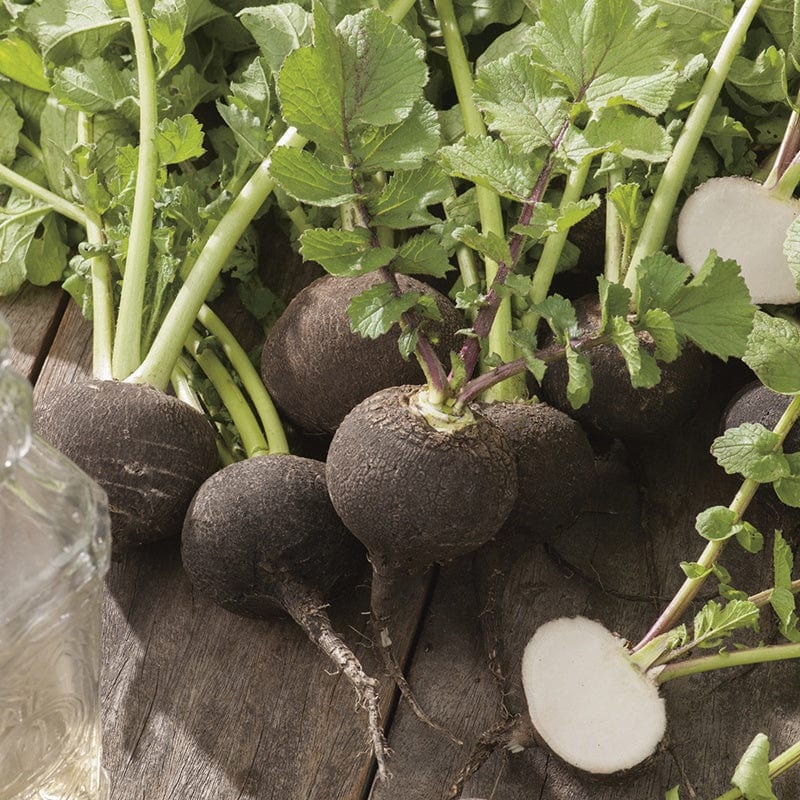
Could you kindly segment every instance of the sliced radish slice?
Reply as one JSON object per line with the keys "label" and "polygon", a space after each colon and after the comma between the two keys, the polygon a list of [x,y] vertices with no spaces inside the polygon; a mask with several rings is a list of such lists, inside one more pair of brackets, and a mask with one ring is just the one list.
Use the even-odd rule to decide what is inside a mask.
{"label": "sliced radish slice", "polygon": [[654,682],[632,662],[625,642],[598,623],[582,617],[555,619],[539,628],[525,649],[522,665],[522,680],[532,722],[537,732],[554,753],[571,765],[590,773],[606,775],[630,769],[653,755],[665,734],[667,721],[665,705]]}
{"label": "sliced radish slice", "polygon": [[800,295],[783,249],[789,226],[800,213],[800,201],[784,200],[771,193],[760,184],[743,177],[712,178],[700,186],[686,202],[679,216],[677,244],[682,260],[697,274],[712,249],[721,257],[738,261],[753,303],[786,304],[800,301]]}

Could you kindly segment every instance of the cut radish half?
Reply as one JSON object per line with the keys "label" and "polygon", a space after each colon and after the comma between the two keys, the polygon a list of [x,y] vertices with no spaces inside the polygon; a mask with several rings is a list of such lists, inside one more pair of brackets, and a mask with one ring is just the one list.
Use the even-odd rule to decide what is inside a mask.
{"label": "cut radish half", "polygon": [[800,213],[800,202],[792,199],[784,200],[773,194],[758,183],[743,177],[712,178],[700,186],[686,202],[679,216],[677,244],[682,259],[696,275],[712,250],[725,259],[733,259],[739,264],[753,303],[786,304],[800,301],[800,295],[783,249],[789,226]]}
{"label": "cut radish half", "polygon": [[525,649],[522,665],[522,680],[532,722],[538,734],[555,754],[571,765],[590,773],[607,775],[633,768],[654,754],[665,734],[667,721],[665,705],[654,682],[633,663],[626,643],[598,623],[582,617],[555,619],[539,628]]}

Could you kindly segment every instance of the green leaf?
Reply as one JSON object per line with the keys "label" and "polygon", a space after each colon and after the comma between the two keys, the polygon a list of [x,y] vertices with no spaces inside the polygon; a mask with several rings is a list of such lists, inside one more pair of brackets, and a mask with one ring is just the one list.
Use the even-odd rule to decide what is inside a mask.
{"label": "green leaf", "polygon": [[450,262],[438,236],[429,232],[424,232],[408,239],[397,248],[397,253],[391,265],[395,271],[403,274],[420,275],[427,275],[442,278],[453,268]]}
{"label": "green leaf", "polygon": [[669,790],[667,792],[665,796],[665,800],[681,800],[680,795],[680,786],[676,786]]}
{"label": "green leaf", "polygon": [[317,262],[330,274],[349,277],[368,273],[387,265],[395,255],[394,248],[376,247],[372,245],[370,232],[362,227],[351,231],[319,228],[305,230],[300,239],[301,246],[300,250],[304,259]]}
{"label": "green leaf", "polygon": [[512,227],[512,232],[524,235],[534,242],[541,240],[551,233],[561,233],[565,232],[588,216],[599,207],[601,198],[597,195],[574,202],[567,203],[556,207],[544,202],[537,202],[533,209],[531,218],[527,224],[517,224]]}
{"label": "green leaf", "polygon": [[786,59],[784,53],[772,45],[758,54],[755,60],[748,59],[742,55],[737,56],[732,63],[727,79],[732,84],[738,89],[761,103],[784,102],[788,94],[786,70]]}
{"label": "green leaf", "polygon": [[216,107],[222,119],[233,133],[237,143],[247,158],[254,163],[262,162],[270,153],[273,145],[273,138],[266,128],[269,120],[265,120],[255,114],[243,103],[234,98],[228,105],[218,101]]}
{"label": "green leaf", "polygon": [[716,648],[730,635],[736,631],[746,628],[758,630],[760,611],[758,606],[747,600],[731,600],[723,606],[713,600],[707,603],[696,616],[694,620],[693,641],[699,648]]}
{"label": "green leaf", "polygon": [[52,79],[52,92],[65,104],[91,114],[119,109],[127,99],[132,109],[136,112],[137,106],[133,96],[135,89],[133,83],[133,73],[129,70],[120,70],[101,57],[81,60],[80,67],[66,66],[54,69]]}
{"label": "green leaf", "polygon": [[17,112],[14,103],[4,92],[0,89],[0,165],[9,166],[16,160],[16,152],[19,142],[19,134],[23,126],[23,121]]}
{"label": "green leaf", "polygon": [[570,153],[577,160],[585,156],[605,152],[613,152],[633,160],[638,160],[648,163],[660,163],[666,161],[672,153],[672,140],[666,130],[651,117],[635,114],[618,107],[614,107],[604,110],[587,124],[583,132],[583,137],[588,147],[589,153]]}
{"label": "green leaf", "polygon": [[516,200],[526,200],[536,182],[540,165],[534,164],[530,158],[510,152],[507,145],[503,141],[485,137],[466,136],[455,144],[444,148],[440,152],[440,162],[448,174],[468,180],[478,185],[495,190],[501,195]]}
{"label": "green leaf", "polygon": [[590,362],[586,356],[567,345],[565,349],[566,360],[568,368],[568,381],[566,389],[567,398],[575,410],[588,403],[593,383]]}
{"label": "green leaf", "polygon": [[238,14],[238,18],[253,37],[274,76],[278,74],[284,60],[292,51],[310,44],[312,39],[311,14],[294,3],[283,3],[264,7],[245,8]]}
{"label": "green leaf", "polygon": [[93,57],[102,53],[128,26],[127,20],[118,18],[104,0],[49,0],[42,4],[29,6],[20,18],[21,26],[37,40],[44,59],[62,64],[75,57]]}
{"label": "green leaf", "polygon": [[51,212],[48,208],[27,195],[12,190],[4,207],[0,207],[0,265],[0,296],[8,295],[17,291],[28,278],[28,263],[27,256],[36,235],[38,227]]}
{"label": "green leaf", "polygon": [[546,320],[561,344],[565,344],[571,339],[577,337],[580,333],[574,308],[569,301],[556,293],[547,297],[543,302],[532,305],[531,310]]}
{"label": "green leaf", "polygon": [[789,463],[781,451],[779,435],[758,423],[744,423],[737,427],[726,430],[724,434],[715,439],[711,447],[711,453],[727,474],[740,474],[744,477],[762,483],[770,483],[790,474]]}
{"label": "green leaf", "polygon": [[731,24],[733,13],[733,3],[729,0],[643,0],[642,6],[656,8],[665,33],[670,39],[674,54],[692,54],[701,53],[712,58],[716,54]]}
{"label": "green leaf", "polygon": [[[616,210],[620,223],[625,231],[636,232],[642,227],[644,220],[644,208],[641,196],[641,186],[636,183],[621,183],[613,187],[606,195],[606,200],[611,202]],[[688,272],[681,281],[681,286],[688,276]],[[641,281],[641,267],[639,271]],[[657,254],[661,257],[666,254]]]}
{"label": "green leaf", "polygon": [[527,298],[531,292],[532,286],[532,277],[511,272],[506,276],[505,280],[501,283],[496,280],[493,282],[491,287],[501,298],[512,297]]}
{"label": "green leaf", "polygon": [[605,332],[612,317],[627,317],[631,295],[631,291],[621,284],[611,282],[601,275],[598,279],[598,292],[601,311],[601,323],[599,333]]}
{"label": "green leaf", "polygon": [[800,507],[800,453],[789,453],[784,455],[789,465],[790,475],[782,478],[775,482],[773,486],[779,499],[785,504],[792,507]]}
{"label": "green leaf", "polygon": [[713,506],[699,513],[696,518],[695,527],[699,534],[705,539],[712,541],[725,541],[735,535],[734,526],[737,521],[735,512],[725,506]]}
{"label": "green leaf", "polygon": [[265,65],[260,57],[256,57],[245,68],[238,79],[230,83],[230,89],[233,97],[239,101],[239,105],[247,108],[264,123],[270,120],[272,116],[271,107],[271,95],[269,82]]}
{"label": "green leaf", "polygon": [[680,346],[674,324],[668,314],[660,309],[648,309],[640,317],[635,329],[646,332],[652,337],[655,347],[655,357],[659,362],[670,363],[676,359],[680,352]]}
{"label": "green leaf", "polygon": [[753,319],[756,309],[751,303],[749,292],[735,261],[721,259],[712,252],[702,268],[689,284],[681,289],[674,303],[664,310],[669,313],[678,334],[686,336],[702,349],[724,360],[731,356],[740,357],[744,355],[753,326]]}
{"label": "green leaf", "polygon": [[353,155],[359,165],[366,171],[412,169],[422,167],[423,161],[438,151],[441,134],[439,118],[435,108],[425,100],[417,100],[407,118],[399,123],[381,127],[367,127],[357,131],[350,137]]}
{"label": "green leaf", "polygon": [[669,312],[680,296],[685,284],[691,273],[688,267],[664,253],[657,253],[643,259],[637,267],[637,284],[636,307],[640,315],[649,309],[659,308]]}
{"label": "green leaf", "polygon": [[686,577],[692,580],[700,580],[711,574],[713,568],[704,566],[696,562],[681,562],[680,567]]}
{"label": "green leaf", "polygon": [[415,327],[409,327],[401,332],[398,338],[398,345],[402,359],[408,361],[411,356],[417,348],[419,340],[419,330]]}
{"label": "green leaf", "polygon": [[743,549],[752,554],[758,553],[763,550],[764,538],[762,534],[752,525],[745,521],[741,521],[734,526],[735,536],[739,544]]}
{"label": "green leaf", "polygon": [[769,740],[765,734],[759,732],[750,744],[736,767],[732,780],[732,784],[741,791],[745,800],[778,800],[772,790],[772,786],[769,774]]}
{"label": "green leaf", "polygon": [[205,150],[203,146],[204,136],[202,127],[197,119],[190,113],[175,120],[167,119],[162,119],[156,130],[156,144],[161,164],[165,166],[195,159],[204,154]]}
{"label": "green leaf", "polygon": [[55,214],[47,214],[30,241],[25,258],[26,277],[29,282],[35,285],[44,286],[61,279],[67,268],[70,249],[64,241],[64,236],[59,227],[59,223]]}
{"label": "green leaf", "polygon": [[308,151],[285,147],[277,147],[272,152],[270,173],[274,180],[292,197],[301,202],[322,206],[338,206],[355,200],[358,196],[354,189],[352,172],[346,167],[326,164],[313,154]]}
{"label": "green leaf", "polygon": [[614,345],[618,348],[626,363],[631,380],[631,385],[635,388],[651,388],[659,382],[661,375],[660,370],[654,358],[642,348],[633,326],[620,316],[616,316],[609,319],[607,334]]}
{"label": "green leaf", "polygon": [[155,49],[160,75],[164,75],[178,64],[185,52],[186,37],[195,30],[205,24],[225,15],[225,11],[212,4],[209,0],[155,0],[148,23],[149,29],[155,45]]}
{"label": "green leaf", "polygon": [[485,234],[480,233],[474,226],[462,226],[453,231],[453,237],[478,252],[486,259],[509,265],[511,261],[511,255],[508,243],[504,238],[491,231]]}
{"label": "green leaf", "polygon": [[672,65],[673,60],[671,42],[659,26],[655,15],[641,11],[633,0],[542,0],[539,5],[539,19],[532,32],[533,61],[551,73],[555,80],[566,85],[572,97],[583,101],[595,113],[608,105],[628,104],[640,108],[655,116],[666,110],[678,79]]}
{"label": "green leaf", "polygon": [[388,332],[394,325],[399,323],[402,316],[419,302],[420,294],[415,292],[406,292],[398,297],[390,283],[381,283],[363,292],[352,299],[348,307],[351,330],[355,333],[359,333],[362,337],[374,339]]}
{"label": "green leaf", "polygon": [[546,371],[547,366],[546,362],[537,357],[538,345],[537,337],[533,331],[521,330],[517,330],[509,333],[509,338],[525,359],[526,365],[528,369],[533,375],[537,382],[541,382]]}
{"label": "green leaf", "polygon": [[550,74],[521,54],[515,53],[505,58],[491,62],[478,71],[474,88],[476,105],[483,111],[489,129],[498,133],[512,151],[520,153],[531,153],[542,147],[550,147],[569,115],[569,105],[566,92],[554,85]]}
{"label": "green leaf", "polygon": [[772,317],[758,310],[754,317],[752,333],[749,338],[743,360],[753,370],[764,385],[776,392],[787,394],[794,394],[800,392],[800,329],[788,320]]}
{"label": "green leaf", "polygon": [[427,68],[424,61],[425,53],[419,41],[392,22],[387,15],[376,9],[370,9],[343,19],[337,29],[343,47],[344,113],[348,129],[355,122],[375,126],[383,126],[395,124],[405,119],[421,96],[421,91],[427,82]]}
{"label": "green leaf", "polygon": [[27,41],[13,34],[9,34],[0,41],[0,74],[4,75],[13,81],[41,92],[50,92],[50,85],[44,73],[44,66],[40,56]]}
{"label": "green leaf", "polygon": [[798,629],[798,617],[796,611],[796,599],[795,594],[792,590],[792,573],[794,566],[794,555],[791,548],[781,532],[776,530],[773,545],[773,555],[774,589],[770,598],[770,603],[779,621],[781,633],[785,638],[792,642],[800,642],[800,629]]}
{"label": "green leaf", "polygon": [[399,171],[392,176],[377,198],[367,204],[374,223],[396,229],[403,229],[426,226],[440,221],[427,211],[427,206],[441,203],[452,195],[453,189],[451,181],[436,164],[429,162],[419,169]]}

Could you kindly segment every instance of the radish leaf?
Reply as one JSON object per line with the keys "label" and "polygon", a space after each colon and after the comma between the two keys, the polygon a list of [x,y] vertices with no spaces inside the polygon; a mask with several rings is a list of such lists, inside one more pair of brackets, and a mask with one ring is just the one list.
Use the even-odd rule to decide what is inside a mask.
{"label": "radish leaf", "polygon": [[800,642],[800,629],[798,629],[798,617],[796,611],[796,598],[791,589],[792,583],[792,572],[794,565],[794,555],[791,548],[780,531],[776,530],[773,545],[774,590],[770,598],[770,603],[778,618],[780,625],[781,634],[791,642]]}
{"label": "radish leaf", "polygon": [[790,470],[789,463],[779,448],[780,438],[777,434],[760,424],[752,423],[744,423],[737,427],[726,430],[724,434],[713,441],[710,452],[727,474],[740,474],[744,477],[762,483],[769,483],[789,476]]}
{"label": "radish leaf", "polygon": [[711,599],[695,617],[692,641],[693,645],[702,648],[716,648],[729,636],[734,632],[746,628],[750,628],[757,631],[758,627],[760,611],[759,607],[750,601],[740,600],[733,600],[723,605]]}
{"label": "radish leaf", "polygon": [[301,252],[305,259],[319,263],[330,274],[344,276],[355,276],[376,270],[388,264],[397,252],[392,248],[373,246],[371,235],[367,229],[359,228],[351,231],[319,228],[306,230],[300,238]]}
{"label": "radish leaf", "polygon": [[390,283],[381,283],[363,292],[351,300],[348,308],[351,330],[365,337],[374,339],[386,333],[396,324],[400,322],[402,315],[418,305],[421,295],[415,292],[407,292],[398,296]]}
{"label": "radish leaf", "polygon": [[399,246],[395,257],[392,262],[392,267],[395,271],[403,274],[420,275],[428,275],[441,278],[453,268],[441,243],[438,236],[431,233],[422,233],[408,239]]}
{"label": "radish leaf", "polygon": [[759,311],[755,315],[752,333],[749,338],[743,360],[753,370],[764,385],[776,392],[787,394],[800,393],[800,330],[789,321],[771,316]]}
{"label": "radish leaf", "polygon": [[772,786],[769,774],[769,740],[765,734],[759,733],[750,744],[736,767],[732,780],[732,784],[741,791],[745,800],[778,800],[772,790]]}
{"label": "radish leaf", "polygon": [[568,344],[565,349],[566,360],[568,368],[568,381],[566,389],[567,398],[574,409],[578,409],[589,400],[593,383],[590,364],[588,358],[583,354],[578,352]]}
{"label": "radish leaf", "polygon": [[345,167],[325,163],[315,155],[307,151],[284,147],[273,149],[270,170],[271,176],[289,195],[299,201],[318,206],[337,206],[354,200],[358,195],[354,190],[352,172]]}

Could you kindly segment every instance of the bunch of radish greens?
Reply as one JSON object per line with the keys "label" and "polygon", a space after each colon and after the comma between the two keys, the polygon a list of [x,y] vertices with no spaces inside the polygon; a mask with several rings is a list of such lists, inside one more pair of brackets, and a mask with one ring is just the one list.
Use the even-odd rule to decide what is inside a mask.
{"label": "bunch of radish greens", "polygon": [[[183,532],[183,560],[194,585],[226,608],[249,615],[288,611],[347,676],[363,704],[380,776],[389,775],[375,684],[329,624],[326,599],[358,571],[365,545],[372,568],[371,622],[384,665],[424,721],[437,726],[417,703],[394,656],[391,637],[399,580],[493,543],[507,562],[547,526],[564,526],[585,502],[593,468],[589,435],[634,440],[663,434],[685,421],[707,389],[709,357],[744,359],[768,389],[792,398],[769,427],[755,419],[730,429],[714,446],[720,465],[745,477],[733,503],[701,512],[697,531],[710,542],[698,560],[684,563],[686,583],[638,646],[630,649],[598,623],[579,619],[550,622],[534,634],[522,664],[531,724],[559,757],[593,774],[627,770],[656,752],[667,720],[656,683],[701,670],[799,656],[790,541],[774,534],[774,587],[744,598],[716,559],[731,538],[755,552],[765,538],[742,518],[759,484],[774,483],[782,501],[800,506],[800,463],[782,447],[800,409],[800,334],[790,318],[800,266],[800,225],[792,196],[800,174],[800,122],[790,113],[800,46],[794,3],[714,0],[676,5],[660,0],[422,1],[269,3],[199,0],[3,0],[0,9],[0,292],[60,279],[93,323],[95,380],[53,393],[37,411],[39,430],[108,488],[118,549]],[[289,304],[267,339],[262,374],[209,304],[228,282],[268,328],[281,308],[258,274],[258,225],[268,213],[329,276],[313,288],[320,313],[308,316],[309,294]],[[335,430],[326,465],[291,454],[268,388],[287,377],[299,385],[307,430]],[[693,648],[720,647],[730,634],[756,624],[762,605],[773,605],[788,643],[680,661]],[[420,386],[382,374],[378,387],[355,345],[327,333],[334,323],[419,365]],[[591,259],[601,272],[586,297],[568,299],[553,288],[568,270]],[[715,575],[723,598],[703,607],[690,631],[678,624],[704,581]],[[465,317],[459,345],[449,346],[451,304],[418,278],[446,289]],[[574,689],[602,678],[606,700],[599,710]],[[762,787],[772,774],[760,739],[750,772]],[[348,392],[343,412],[333,425],[322,415]],[[589,709],[601,724],[570,733]],[[588,764],[582,757],[598,740],[610,746]],[[302,417],[274,391],[286,418]],[[591,681],[567,667],[591,663]],[[528,386],[553,406],[528,401]],[[596,221],[594,241],[579,235]],[[365,357],[389,363],[386,350]],[[754,248],[747,227],[764,240]]]}

